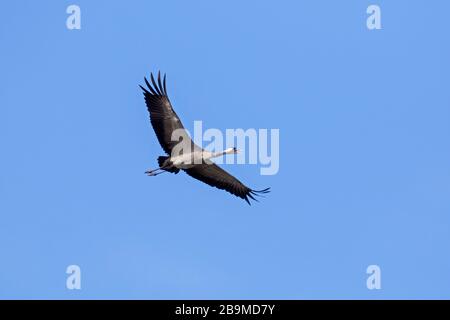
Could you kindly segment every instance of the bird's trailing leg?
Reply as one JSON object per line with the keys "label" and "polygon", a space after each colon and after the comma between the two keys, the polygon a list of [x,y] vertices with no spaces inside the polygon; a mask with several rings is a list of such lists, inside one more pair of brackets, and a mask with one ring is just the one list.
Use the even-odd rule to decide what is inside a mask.
{"label": "bird's trailing leg", "polygon": [[[165,172],[168,172],[162,169],[164,168],[156,168],[158,169],[148,170],[144,173],[147,174],[149,176],[156,176]],[[161,172],[158,172],[159,171]]]}
{"label": "bird's trailing leg", "polygon": [[166,171],[161,171],[159,172],[148,174],[148,176],[156,176],[163,173],[168,172]]}
{"label": "bird's trailing leg", "polygon": [[163,170],[160,168],[156,168],[158,169],[154,169],[145,171],[145,174],[149,175],[147,176],[152,176],[156,175],[158,171]]}

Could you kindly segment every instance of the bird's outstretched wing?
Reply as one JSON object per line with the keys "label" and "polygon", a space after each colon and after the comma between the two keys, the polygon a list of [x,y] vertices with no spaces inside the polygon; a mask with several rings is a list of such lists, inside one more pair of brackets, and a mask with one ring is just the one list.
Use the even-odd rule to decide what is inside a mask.
{"label": "bird's outstretched wing", "polygon": [[[161,81],[161,76],[159,71],[158,75],[157,84],[152,73],[151,76],[151,84],[144,78],[147,88],[140,86],[140,87],[144,92],[145,102],[150,115],[151,123],[160,144],[166,154],[170,155],[172,150],[181,140],[191,146],[195,147],[178,116],[173,109],[167,94],[166,85],[166,76],[163,77],[163,81]],[[178,140],[172,140],[172,135],[176,129]]]}
{"label": "bird's outstretched wing", "polygon": [[184,169],[185,172],[192,177],[201,181],[209,185],[226,191],[232,194],[245,200],[249,205],[250,203],[249,198],[253,200],[258,201],[253,197],[258,195],[270,192],[270,187],[262,190],[255,190],[251,189],[246,186],[236,178],[212,162],[211,164],[204,163],[203,164],[199,164],[189,169]]}

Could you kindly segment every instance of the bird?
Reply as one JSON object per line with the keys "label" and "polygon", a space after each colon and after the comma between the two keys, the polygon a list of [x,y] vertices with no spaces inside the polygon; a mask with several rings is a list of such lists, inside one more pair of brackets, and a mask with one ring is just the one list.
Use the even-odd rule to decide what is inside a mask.
{"label": "bird", "polygon": [[228,148],[222,151],[216,152],[212,152],[205,150],[193,142],[173,108],[168,96],[166,86],[166,74],[161,78],[161,73],[159,70],[156,82],[152,72],[150,75],[151,85],[145,76],[144,79],[146,87],[138,86],[143,90],[144,98],[150,117],[150,121],[159,143],[166,154],[157,158],[158,166],[156,169],[151,169],[144,172],[149,176],[156,176],[162,173],[167,172],[177,174],[182,170],[191,177],[209,185],[228,192],[235,196],[243,199],[251,206],[250,200],[258,201],[254,196],[261,196],[271,191],[269,187],[261,190],[255,190],[250,188],[245,185],[235,177],[210,160],[228,154],[235,154],[240,152],[235,148]]}

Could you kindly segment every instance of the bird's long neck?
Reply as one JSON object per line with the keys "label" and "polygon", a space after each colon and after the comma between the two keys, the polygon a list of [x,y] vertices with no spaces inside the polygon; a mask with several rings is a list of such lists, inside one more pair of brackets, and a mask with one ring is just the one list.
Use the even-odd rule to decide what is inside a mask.
{"label": "bird's long neck", "polygon": [[224,151],[214,152],[211,153],[211,158],[214,158],[222,156],[228,153],[227,152],[225,149]]}

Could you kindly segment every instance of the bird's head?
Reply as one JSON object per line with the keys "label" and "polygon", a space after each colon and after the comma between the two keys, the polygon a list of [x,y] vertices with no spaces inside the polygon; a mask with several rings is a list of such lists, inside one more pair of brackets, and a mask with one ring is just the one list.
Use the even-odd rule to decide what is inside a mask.
{"label": "bird's head", "polygon": [[228,154],[238,154],[239,152],[239,150],[238,149],[234,147],[235,148],[229,148],[225,150],[225,153]]}

